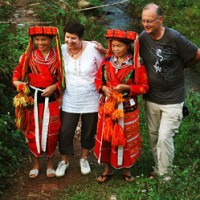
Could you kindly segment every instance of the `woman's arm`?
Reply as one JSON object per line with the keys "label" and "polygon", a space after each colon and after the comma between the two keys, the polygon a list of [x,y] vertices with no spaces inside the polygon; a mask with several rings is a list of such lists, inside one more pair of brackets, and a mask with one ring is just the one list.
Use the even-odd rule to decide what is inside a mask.
{"label": "woman's arm", "polygon": [[128,93],[132,96],[138,95],[142,95],[148,92],[149,89],[148,78],[145,66],[143,65],[141,65],[138,69],[138,83],[131,85],[130,86],[130,93]]}

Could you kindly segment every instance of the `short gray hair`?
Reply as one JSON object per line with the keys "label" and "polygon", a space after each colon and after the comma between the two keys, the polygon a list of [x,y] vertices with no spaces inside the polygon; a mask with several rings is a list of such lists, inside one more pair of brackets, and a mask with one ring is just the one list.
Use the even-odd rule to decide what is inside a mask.
{"label": "short gray hair", "polygon": [[143,9],[143,11],[149,9],[151,7],[156,7],[156,12],[157,16],[163,16],[163,12],[162,8],[154,3],[150,3],[146,5]]}

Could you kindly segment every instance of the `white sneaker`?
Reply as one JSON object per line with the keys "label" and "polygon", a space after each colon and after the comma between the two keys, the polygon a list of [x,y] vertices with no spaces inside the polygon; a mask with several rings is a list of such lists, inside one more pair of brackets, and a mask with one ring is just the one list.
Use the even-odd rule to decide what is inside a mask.
{"label": "white sneaker", "polygon": [[58,166],[56,170],[56,177],[61,177],[65,175],[66,168],[67,170],[69,167],[69,162],[67,163],[64,162],[66,161],[60,161],[58,164]]}
{"label": "white sneaker", "polygon": [[80,164],[81,172],[83,175],[89,174],[91,171],[89,163],[86,157],[86,159],[81,158],[80,160]]}

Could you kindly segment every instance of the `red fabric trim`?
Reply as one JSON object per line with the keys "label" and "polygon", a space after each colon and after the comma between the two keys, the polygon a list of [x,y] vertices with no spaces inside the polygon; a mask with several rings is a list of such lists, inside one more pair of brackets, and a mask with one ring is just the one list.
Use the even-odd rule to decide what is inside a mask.
{"label": "red fabric trim", "polygon": [[[47,141],[47,147],[46,152],[47,156],[51,157],[55,151],[57,144],[60,127],[61,122],[60,119],[60,110],[59,110],[57,102],[52,102],[50,103],[49,104],[50,116],[49,123]],[[36,145],[35,136],[35,127],[34,114],[32,113],[29,117],[29,129],[26,137],[28,141],[29,150],[37,157],[41,155],[42,153],[42,148],[41,150],[41,154],[38,154]],[[41,140],[41,135],[42,125],[43,116],[44,104],[40,104],[38,105],[39,125],[39,130],[40,138]],[[41,141],[40,142],[40,147],[41,145]]]}

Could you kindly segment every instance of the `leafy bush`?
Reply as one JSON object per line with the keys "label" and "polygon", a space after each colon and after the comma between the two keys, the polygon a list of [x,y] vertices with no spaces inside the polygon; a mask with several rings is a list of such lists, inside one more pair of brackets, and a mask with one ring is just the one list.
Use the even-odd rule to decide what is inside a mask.
{"label": "leafy bush", "polygon": [[27,45],[28,44],[27,33],[25,35],[23,29],[18,29],[16,35],[10,32],[10,27],[7,25],[3,25],[1,26],[0,27],[0,36],[1,46],[0,55],[1,59],[0,66],[0,71],[1,75],[0,80],[0,94],[2,98],[0,98],[0,108],[2,113],[6,113],[11,110],[10,109],[10,105],[12,105],[12,98],[14,94],[13,93],[14,91],[11,83],[12,75],[13,68],[17,65],[19,61],[19,57],[21,56]]}
{"label": "leafy bush", "polygon": [[1,72],[0,80],[0,96],[1,94],[0,103],[0,111],[1,109],[0,118],[0,178],[0,197],[2,193],[7,187],[9,183],[8,182],[7,177],[14,173],[19,166],[22,162],[24,158],[24,154],[27,150],[27,146],[25,143],[24,136],[17,131],[15,127],[14,107],[12,105],[13,97],[15,93],[11,83],[12,72],[14,67],[18,64],[19,57],[25,49],[25,45],[27,45],[27,39],[25,35],[21,29],[17,31],[17,34],[15,35],[9,31],[10,26],[6,25],[2,25],[0,28],[0,34],[1,46],[0,55],[1,59],[0,66],[0,74]]}
{"label": "leafy bush", "polygon": [[1,137],[0,144],[0,196],[3,195],[5,189],[7,189],[9,185],[9,183],[7,178],[11,176],[17,169],[20,165],[23,162],[25,153],[27,153],[27,146],[25,143],[24,136],[17,131],[15,129],[14,119],[12,115],[11,115],[9,111],[7,114],[0,114],[0,139]]}
{"label": "leafy bush", "polygon": [[13,10],[13,9],[10,3],[14,2],[11,0],[10,1],[4,2],[2,2],[2,5],[0,7],[0,21],[7,21],[11,14],[12,14]]}

